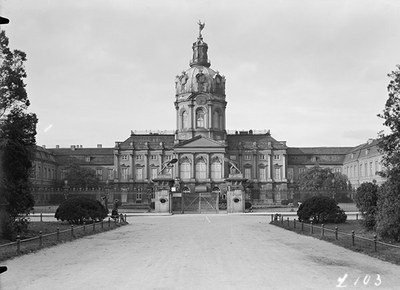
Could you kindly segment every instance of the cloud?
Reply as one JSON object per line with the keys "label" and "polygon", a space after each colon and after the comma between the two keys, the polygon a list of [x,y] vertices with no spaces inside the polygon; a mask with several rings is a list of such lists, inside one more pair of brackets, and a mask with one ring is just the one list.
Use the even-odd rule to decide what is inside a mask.
{"label": "cloud", "polygon": [[47,126],[43,131],[45,133],[47,133],[53,126],[53,124],[51,124]]}

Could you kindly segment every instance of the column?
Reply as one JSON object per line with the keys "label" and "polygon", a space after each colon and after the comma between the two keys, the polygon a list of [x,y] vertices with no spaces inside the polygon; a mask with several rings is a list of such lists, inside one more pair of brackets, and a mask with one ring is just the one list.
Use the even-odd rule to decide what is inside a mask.
{"label": "column", "polygon": [[283,164],[282,180],[285,181],[286,181],[286,154],[282,154]]}
{"label": "column", "polygon": [[145,158],[145,167],[143,179],[145,180],[149,180],[149,153],[148,151],[144,154]]}
{"label": "column", "polygon": [[191,179],[195,179],[195,157],[196,157],[195,154],[192,154],[192,162],[191,166],[192,164],[191,168],[192,166],[191,170],[192,168],[191,173]]}
{"label": "column", "polygon": [[272,164],[272,154],[267,154],[268,165],[267,176],[267,180],[270,181],[271,181]]}

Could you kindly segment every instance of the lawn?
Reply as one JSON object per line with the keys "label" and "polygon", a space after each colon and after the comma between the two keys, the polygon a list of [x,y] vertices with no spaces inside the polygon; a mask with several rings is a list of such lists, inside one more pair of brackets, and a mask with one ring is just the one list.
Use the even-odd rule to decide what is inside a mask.
{"label": "lawn", "polygon": [[[104,221],[103,223],[99,222],[95,224],[80,225],[71,227],[70,223],[58,221],[56,222],[30,222],[27,232],[21,235],[21,241],[19,254],[17,251],[17,245],[8,240],[0,239],[0,261],[2,261],[19,255],[36,251],[42,248],[48,247],[88,235],[90,235],[117,228],[123,224],[119,223]],[[42,239],[40,239],[40,231],[42,235]],[[59,230],[59,234],[57,236],[57,230]]]}
{"label": "lawn", "polygon": [[[299,233],[299,234],[310,235],[316,238],[324,240],[349,249],[355,251],[359,252],[396,264],[400,265],[400,248],[391,247],[387,245],[380,244],[379,242],[384,242],[388,244],[400,247],[400,243],[389,242],[387,241],[382,241],[378,238],[377,249],[375,252],[375,246],[373,240],[376,233],[373,231],[369,231],[363,228],[359,221],[355,220],[347,221],[342,224],[329,224],[325,225],[323,230],[321,225],[314,225],[312,230],[310,224],[304,224],[302,229],[301,223],[297,222],[296,224],[296,228],[294,228],[294,221],[289,221],[289,227],[286,219],[282,224],[280,221],[271,223],[271,224]],[[335,227],[338,227],[338,237],[336,240]],[[353,246],[352,231],[354,231],[354,244]]]}

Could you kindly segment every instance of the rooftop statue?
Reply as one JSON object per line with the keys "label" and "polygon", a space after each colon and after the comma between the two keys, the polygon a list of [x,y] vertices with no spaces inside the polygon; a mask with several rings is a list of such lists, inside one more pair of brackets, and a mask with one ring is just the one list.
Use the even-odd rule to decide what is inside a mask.
{"label": "rooftop statue", "polygon": [[204,28],[205,27],[205,23],[203,21],[203,23],[199,20],[198,24],[199,26],[199,38],[202,38],[201,32]]}

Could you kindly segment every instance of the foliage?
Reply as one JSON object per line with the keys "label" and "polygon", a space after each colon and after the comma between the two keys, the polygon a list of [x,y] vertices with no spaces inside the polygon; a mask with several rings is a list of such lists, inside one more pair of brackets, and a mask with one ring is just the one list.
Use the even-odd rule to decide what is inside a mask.
{"label": "foliage", "polygon": [[330,168],[324,168],[317,166],[315,166],[305,171],[299,175],[298,185],[300,190],[311,190],[332,189],[336,190],[343,189],[347,189],[348,185],[347,184],[348,181],[347,176],[337,172],[333,173]]}
{"label": "foliage", "polygon": [[107,211],[103,205],[99,201],[95,200],[85,197],[74,197],[64,201],[57,209],[55,215],[55,219],[63,221],[67,221],[74,224],[81,224],[87,220],[94,220],[92,221],[103,220],[107,215]]}
{"label": "foliage", "polygon": [[391,79],[388,86],[388,97],[383,112],[377,116],[385,120],[383,124],[389,130],[388,134],[382,131],[379,135],[380,139],[379,145],[380,151],[383,155],[382,162],[384,169],[381,174],[387,178],[386,184],[382,185],[379,191],[377,204],[376,229],[379,235],[385,238],[391,238],[398,241],[400,238],[400,196],[399,192],[400,186],[399,184],[400,180],[400,65],[396,65],[396,70],[387,75]]}
{"label": "foliage", "polygon": [[97,177],[96,178],[96,173],[94,169],[82,167],[79,164],[73,163],[66,168],[67,172],[64,180],[68,180],[68,186],[74,188],[89,188],[98,187],[99,185],[99,181]]}
{"label": "foliage", "polygon": [[400,181],[393,182],[392,180],[389,180],[380,187],[378,194],[377,208],[376,219],[376,230],[381,237],[385,239],[389,239],[397,241],[400,241],[400,200],[399,196],[400,188]]}
{"label": "foliage", "polygon": [[363,215],[364,218],[360,221],[367,229],[372,230],[374,227],[376,222],[375,218],[377,206],[378,194],[378,187],[376,183],[366,182],[367,183],[362,183],[360,187],[358,187],[355,196],[355,202],[357,207]]}
{"label": "foliage", "polygon": [[9,109],[16,107],[25,109],[29,106],[29,102],[25,88],[24,78],[27,76],[24,66],[24,62],[26,61],[26,55],[24,52],[17,50],[11,51],[8,46],[9,40],[6,36],[4,31],[0,31],[0,70],[1,74],[0,79],[0,118]]}
{"label": "foliage", "polygon": [[307,222],[311,221],[314,223],[342,223],[346,221],[347,217],[343,210],[339,207],[334,199],[328,197],[322,196],[314,196],[304,201],[300,206],[297,212],[300,221]]}
{"label": "foliage", "polygon": [[31,191],[31,185],[29,179],[32,166],[32,162],[36,148],[35,141],[37,119],[35,114],[27,114],[20,108],[13,108],[3,121],[0,130],[0,139],[5,140],[0,150],[3,152],[2,165],[4,169],[4,181],[2,189],[7,203],[7,212],[10,218],[9,224],[6,233],[10,237],[13,232],[19,233],[26,228],[26,217],[34,204],[34,200]]}

